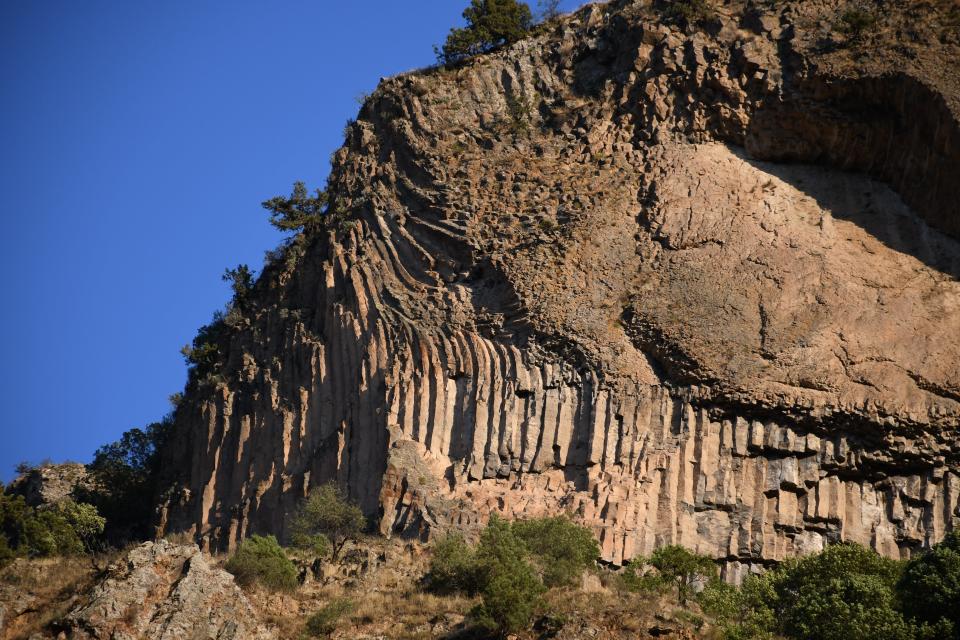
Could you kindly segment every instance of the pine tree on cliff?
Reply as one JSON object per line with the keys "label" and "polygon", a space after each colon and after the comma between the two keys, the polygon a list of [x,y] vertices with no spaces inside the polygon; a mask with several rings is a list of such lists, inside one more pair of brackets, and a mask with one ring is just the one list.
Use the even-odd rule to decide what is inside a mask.
{"label": "pine tree on cliff", "polygon": [[529,6],[525,3],[514,0],[471,0],[470,6],[466,8],[462,14],[467,23],[466,28],[452,28],[442,49],[435,47],[439,63],[446,65],[453,64],[477,54],[488,52],[498,47],[511,44],[523,38],[530,30],[533,20]]}

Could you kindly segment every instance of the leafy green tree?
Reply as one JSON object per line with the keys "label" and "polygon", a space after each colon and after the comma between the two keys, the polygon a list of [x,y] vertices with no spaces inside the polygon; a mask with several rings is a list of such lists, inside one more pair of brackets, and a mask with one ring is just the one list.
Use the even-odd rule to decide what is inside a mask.
{"label": "leafy green tree", "polygon": [[344,493],[333,483],[326,483],[312,490],[300,505],[290,522],[291,543],[300,548],[317,550],[325,545],[324,540],[328,541],[332,552],[332,559],[336,561],[344,545],[349,541],[358,539],[366,526],[366,519],[358,506],[350,501]]}
{"label": "leafy green tree", "polygon": [[[715,562],[711,557],[694,553],[680,545],[668,545],[658,549],[648,558],[636,558],[628,564],[624,576],[624,583],[627,588],[634,591],[655,591],[666,585],[676,586],[678,601],[685,603],[695,582],[699,580],[706,582],[714,578],[718,572]],[[655,569],[657,573],[651,573],[646,570],[647,566]]]}
{"label": "leafy green tree", "polygon": [[99,547],[106,524],[106,519],[100,515],[95,506],[89,504],[67,499],[58,503],[54,508],[58,513],[69,525],[81,542],[86,551],[94,551]]}
{"label": "leafy green tree", "polygon": [[180,351],[192,372],[209,372],[216,367],[220,355],[218,346],[214,343],[200,340],[198,333],[198,337],[194,339],[193,344],[182,347]]}
{"label": "leafy green tree", "polygon": [[774,611],[776,596],[769,581],[764,577],[748,576],[739,589],[718,579],[711,580],[697,596],[698,601],[704,613],[712,618],[720,631],[723,640],[769,640],[773,638],[777,623]]}
{"label": "leafy green tree", "polygon": [[19,556],[37,557],[80,554],[92,548],[103,530],[104,520],[90,504],[80,504],[67,500],[40,509],[27,505],[23,497],[4,494],[0,494],[0,564],[4,564],[14,557]]}
{"label": "leafy green tree", "polygon": [[74,489],[74,496],[77,501],[92,504],[106,519],[104,534],[108,542],[119,546],[130,541],[143,540],[153,537],[153,506],[158,489],[159,463],[159,451],[166,441],[172,429],[172,418],[168,416],[159,422],[148,425],[145,429],[134,428],[124,433],[118,441],[102,446],[95,452],[93,461],[87,467],[91,482]]}
{"label": "leafy green tree", "polygon": [[274,591],[294,591],[298,585],[297,571],[295,566],[287,557],[274,536],[264,536],[254,535],[242,542],[237,550],[224,565],[225,570],[234,575],[237,583],[244,587],[257,583]]}
{"label": "leafy green tree", "polygon": [[928,637],[936,630],[939,638],[960,639],[960,530],[954,530],[929,551],[909,560],[896,587],[902,604],[904,614],[918,625],[925,625],[929,630]]}
{"label": "leafy green tree", "polygon": [[426,584],[431,591],[448,594],[458,592],[473,595],[479,591],[480,583],[479,568],[475,551],[466,542],[460,533],[451,533],[441,538],[433,545],[429,572],[426,577]]}
{"label": "leafy green tree", "polygon": [[845,543],[828,547],[821,553],[789,560],[775,570],[762,576],[756,588],[772,611],[777,624],[776,631],[793,638],[824,640],[868,640],[878,638],[897,640],[912,638],[912,630],[898,610],[894,590],[902,569],[901,563],[881,557],[876,552],[856,544]]}
{"label": "leafy green tree", "polygon": [[536,571],[528,560],[528,550],[525,544],[514,532],[510,524],[494,515],[482,533],[476,553],[482,602],[472,613],[473,618],[480,624],[504,634],[522,629],[528,626],[535,610],[540,603],[545,588]]}
{"label": "leafy green tree", "polygon": [[311,195],[302,181],[294,182],[292,193],[289,197],[278,196],[263,202],[262,206],[271,212],[270,223],[280,231],[300,231],[313,229],[322,224],[323,216],[327,213],[330,202],[327,191],[318,189]]}
{"label": "leafy green tree", "polygon": [[518,521],[512,524],[513,532],[527,547],[532,554],[540,570],[545,587],[575,586],[586,569],[594,565],[600,554],[599,545],[590,530],[575,524],[565,516],[559,516]]}
{"label": "leafy green tree", "polygon": [[532,15],[529,7],[526,3],[515,0],[471,0],[471,4],[462,12],[467,24],[466,28],[452,28],[442,49],[435,48],[438,59],[442,64],[449,65],[478,54],[488,52],[498,47],[514,43],[528,34],[532,24]]}
{"label": "leafy green tree", "polygon": [[241,264],[233,269],[226,269],[222,277],[222,281],[230,283],[233,294],[233,300],[235,305],[242,309],[246,307],[249,299],[249,295],[253,288],[254,282],[254,272],[245,264]]}

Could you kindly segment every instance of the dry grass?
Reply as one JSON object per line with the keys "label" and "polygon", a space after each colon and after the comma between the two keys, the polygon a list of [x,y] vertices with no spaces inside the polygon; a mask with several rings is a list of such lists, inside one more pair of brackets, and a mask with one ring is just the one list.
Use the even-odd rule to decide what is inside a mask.
{"label": "dry grass", "polygon": [[[6,600],[15,599],[25,604],[23,613],[6,621],[0,639],[28,637],[36,633],[40,633],[65,615],[76,603],[80,594],[89,593],[99,573],[98,566],[91,557],[58,557],[31,560],[19,559],[0,572],[0,598]],[[103,554],[97,560],[106,563],[114,556]]]}
{"label": "dry grass", "polygon": [[386,587],[377,586],[375,590],[363,586],[347,587],[337,584],[320,585],[315,583],[305,586],[295,594],[287,595],[270,594],[260,591],[250,593],[250,598],[262,613],[264,621],[275,628],[281,638],[305,638],[304,627],[308,618],[327,604],[346,598],[353,602],[353,608],[341,618],[337,630],[329,637],[379,636],[400,640],[435,637],[433,630],[438,623],[461,621],[476,602],[472,599],[458,596],[442,597],[414,589],[390,586]]}

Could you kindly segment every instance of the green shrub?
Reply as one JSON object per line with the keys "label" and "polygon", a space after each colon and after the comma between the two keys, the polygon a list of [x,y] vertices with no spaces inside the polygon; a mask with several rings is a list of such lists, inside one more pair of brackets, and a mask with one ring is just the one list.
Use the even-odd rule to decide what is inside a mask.
{"label": "green shrub", "polygon": [[502,634],[518,631],[528,627],[545,588],[531,565],[523,560],[515,563],[500,565],[488,577],[480,593],[483,602],[471,614],[474,620],[482,626],[495,630]]}
{"label": "green shrub", "polygon": [[261,536],[255,535],[243,541],[238,549],[225,565],[225,569],[235,576],[236,582],[242,586],[248,586],[257,583],[269,589],[291,591],[297,588],[298,583],[296,567],[287,557],[274,536]]}
{"label": "green shrub", "polygon": [[324,215],[328,212],[330,201],[327,191],[318,189],[310,196],[303,181],[296,181],[293,186],[290,197],[278,196],[263,202],[262,206],[271,212],[270,223],[280,231],[301,231],[314,229],[322,223]]}
{"label": "green shrub", "polygon": [[629,591],[639,593],[657,593],[666,591],[671,585],[659,573],[648,571],[647,558],[640,557],[634,559],[627,563],[620,577],[620,582],[623,588]]}
{"label": "green shrub", "polygon": [[776,621],[771,603],[775,598],[768,581],[750,575],[744,582],[740,589],[716,579],[709,581],[697,598],[704,613],[712,618],[724,640],[768,640],[773,638],[773,631],[776,627]]}
{"label": "green shrub", "polygon": [[430,590],[439,593],[454,593],[458,592],[473,595],[477,593],[480,587],[479,582],[477,558],[473,549],[467,544],[462,535],[454,533],[439,539],[433,546],[430,568],[425,580]]}
{"label": "green shrub", "polygon": [[528,561],[528,549],[522,540],[516,536],[509,523],[493,516],[482,534],[476,553],[482,603],[470,614],[478,624],[503,634],[519,630],[528,626],[535,610],[541,601],[541,596],[545,589],[534,568]]}
{"label": "green shrub", "polygon": [[366,525],[366,519],[358,506],[352,503],[334,483],[327,483],[312,490],[302,503],[290,521],[291,543],[303,549],[318,551],[328,544],[332,552],[332,557],[335,561],[347,541],[358,539]]}
{"label": "green shrub", "polygon": [[690,25],[710,19],[714,16],[714,9],[708,4],[707,0],[669,0],[663,14],[666,19],[670,21],[682,23],[686,25]]}
{"label": "green shrub", "polygon": [[353,603],[350,599],[344,598],[338,598],[327,604],[308,618],[305,628],[305,631],[308,636],[318,638],[327,636],[335,631],[341,618],[352,611],[354,607]]}
{"label": "green shrub", "polygon": [[0,532],[0,569],[1,569],[11,562],[16,556],[15,552],[10,546],[9,542],[4,534]]}
{"label": "green shrub", "polygon": [[254,285],[254,272],[245,264],[240,264],[234,269],[226,269],[222,277],[222,281],[230,283],[231,289],[233,293],[233,305],[242,310],[248,306],[249,302],[249,297]]}
{"label": "green shrub", "polygon": [[527,627],[547,587],[575,585],[585,569],[593,564],[599,555],[599,547],[588,529],[578,526],[565,517],[541,518],[508,523],[494,515],[484,530],[476,547],[472,549],[458,533],[442,538],[434,545],[430,568],[425,581],[430,590],[442,593],[457,592],[481,596],[481,603],[470,613],[477,624],[503,634]]}
{"label": "green shrub", "polygon": [[471,4],[462,12],[467,24],[466,28],[452,28],[442,49],[434,48],[440,64],[450,65],[472,56],[490,51],[500,46],[510,44],[521,39],[528,33],[532,23],[532,15],[528,4],[515,0],[471,0]]}
{"label": "green shrub", "polygon": [[533,519],[515,522],[512,526],[513,531],[532,553],[547,587],[570,586],[576,585],[586,569],[594,565],[600,554],[599,546],[590,530],[576,524],[563,515],[557,517]]}
{"label": "green shrub", "polygon": [[960,530],[954,530],[929,551],[914,558],[908,562],[896,587],[902,604],[904,615],[919,625],[926,625],[926,637],[960,638]]}
{"label": "green shrub", "polygon": [[894,591],[902,566],[896,561],[883,558],[873,551],[854,544],[842,544],[829,547],[821,553],[786,561],[773,571],[746,579],[737,596],[718,604],[716,594],[707,594],[705,607],[712,616],[719,610],[724,637],[733,640],[752,638],[767,638],[777,633],[789,638],[820,640],[867,640],[881,638],[888,640],[907,640],[914,637],[914,631],[900,613]]}
{"label": "green shrub", "polygon": [[78,504],[70,500],[43,508],[34,508],[26,504],[24,497],[0,494],[0,564],[4,564],[16,556],[37,557],[80,554],[94,546],[103,530],[104,520],[90,504]]}
{"label": "green shrub", "polygon": [[124,433],[118,441],[101,447],[95,452],[93,461],[87,467],[91,482],[80,485],[74,490],[74,499],[78,502],[91,504],[106,519],[103,535],[107,542],[118,547],[128,542],[150,539],[153,534],[153,508],[158,490],[160,467],[160,450],[168,440],[173,426],[172,417],[168,416],[162,420],[149,425],[144,429],[134,428]]}
{"label": "green shrub", "polygon": [[[676,586],[678,601],[685,603],[695,581],[701,580],[708,581],[716,576],[717,570],[715,562],[711,557],[694,553],[679,545],[668,545],[658,549],[648,558],[636,558],[629,563],[623,576],[624,585],[631,591],[656,591],[668,585]],[[654,568],[656,573],[646,571],[647,566]]]}
{"label": "green shrub", "polygon": [[510,118],[508,126],[511,133],[516,134],[520,134],[529,130],[529,125],[532,115],[530,106],[526,99],[521,95],[507,94],[506,101]]}
{"label": "green shrub", "polygon": [[85,503],[79,503],[72,500],[63,500],[55,506],[56,511],[67,522],[78,538],[86,551],[94,551],[100,546],[106,523],[106,519],[100,515],[93,505]]}
{"label": "green shrub", "polygon": [[857,7],[852,7],[843,12],[840,16],[839,20],[838,29],[851,40],[856,41],[860,40],[868,31],[875,27],[877,21],[877,17],[873,12],[863,8]]}
{"label": "green shrub", "polygon": [[775,610],[781,623],[780,631],[790,636],[803,638],[815,635],[823,640],[853,640],[883,637],[892,640],[910,637],[909,629],[895,606],[894,587],[903,568],[900,563],[882,557],[874,551],[856,544],[839,544],[827,548],[821,553],[787,561],[776,570],[765,576],[776,595]]}

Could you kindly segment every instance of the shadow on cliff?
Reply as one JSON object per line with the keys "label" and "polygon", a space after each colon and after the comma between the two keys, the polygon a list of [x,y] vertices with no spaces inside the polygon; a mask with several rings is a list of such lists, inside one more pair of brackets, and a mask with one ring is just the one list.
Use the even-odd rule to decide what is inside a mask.
{"label": "shadow on cliff", "polygon": [[735,154],[758,170],[776,177],[814,200],[820,208],[832,215],[835,219],[848,221],[858,226],[889,249],[902,254],[910,255],[925,265],[955,280],[960,282],[960,242],[931,226],[901,199],[900,195],[885,183],[862,174],[843,171],[839,168],[763,161],[752,158],[741,148],[730,147]]}

